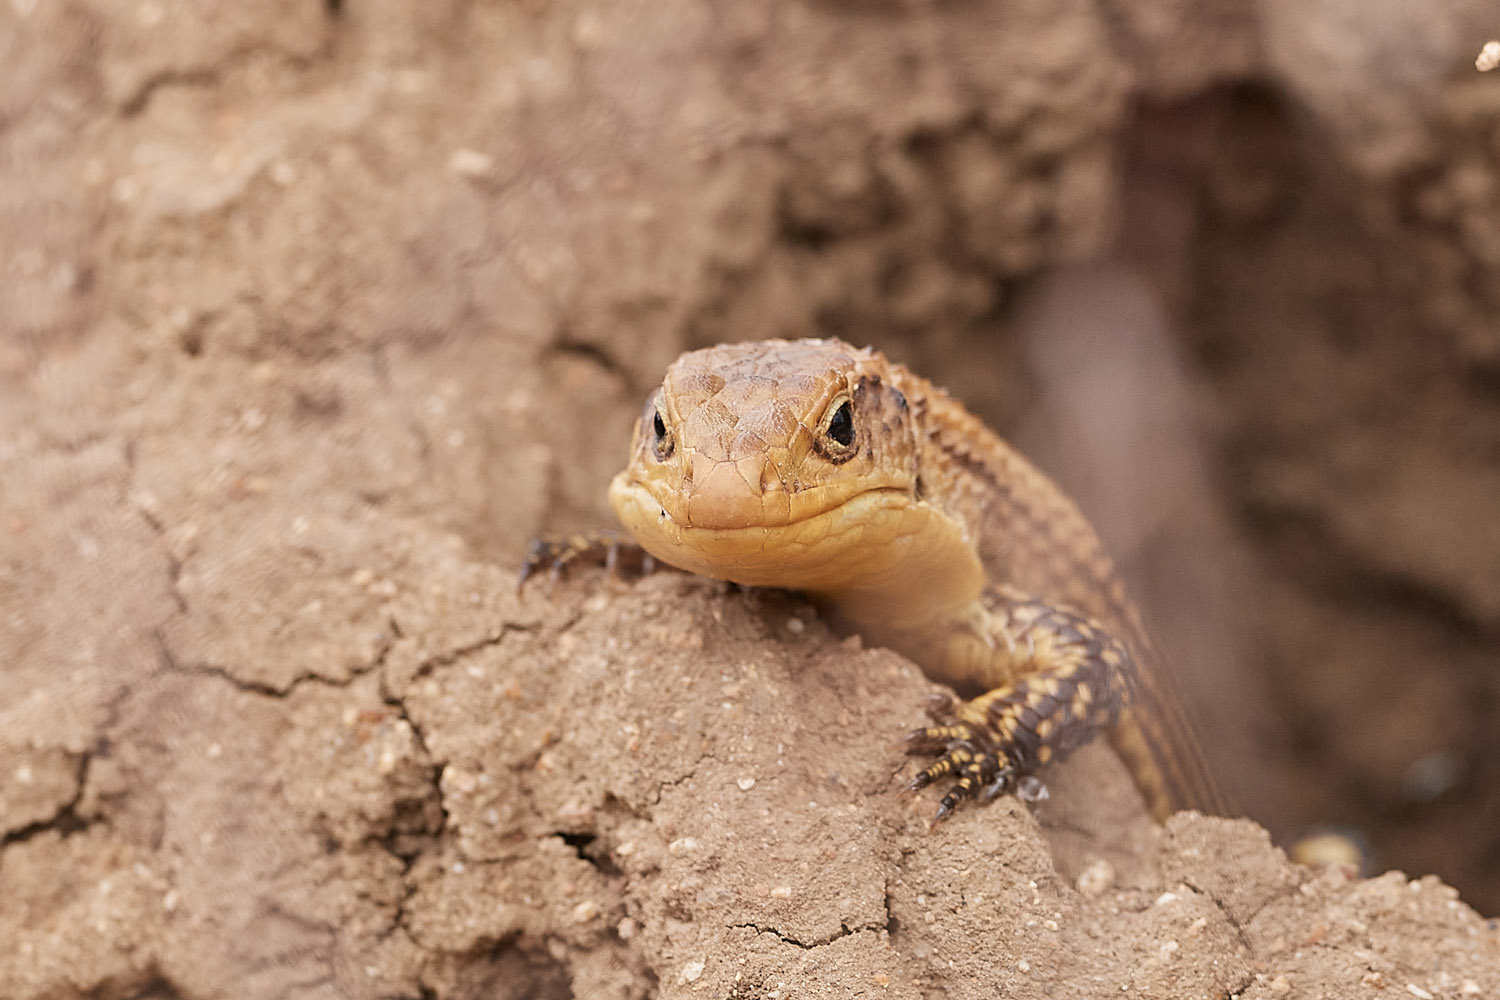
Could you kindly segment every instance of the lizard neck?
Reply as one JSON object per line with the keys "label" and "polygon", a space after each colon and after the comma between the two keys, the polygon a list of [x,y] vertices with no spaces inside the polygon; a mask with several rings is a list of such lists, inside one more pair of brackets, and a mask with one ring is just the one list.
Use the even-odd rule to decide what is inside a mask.
{"label": "lizard neck", "polygon": [[1124,590],[1113,563],[1089,521],[1059,486],[946,392],[897,365],[892,365],[892,379],[906,396],[918,417],[921,439],[920,470],[923,498],[963,527],[990,580],[1001,580],[1038,596],[1077,608],[1105,623],[1137,646],[1146,647],[1145,631]]}

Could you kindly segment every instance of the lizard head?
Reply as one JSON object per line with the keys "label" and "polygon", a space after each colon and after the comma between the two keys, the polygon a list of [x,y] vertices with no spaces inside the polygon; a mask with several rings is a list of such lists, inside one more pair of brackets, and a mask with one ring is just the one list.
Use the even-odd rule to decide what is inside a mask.
{"label": "lizard head", "polygon": [[668,563],[706,575],[752,584],[807,586],[787,579],[786,564],[835,558],[858,545],[881,511],[911,504],[916,492],[918,452],[915,419],[880,355],[834,340],[745,342],[686,353],[671,366],[635,424],[629,466],[613,480],[609,497],[616,514],[643,547]]}

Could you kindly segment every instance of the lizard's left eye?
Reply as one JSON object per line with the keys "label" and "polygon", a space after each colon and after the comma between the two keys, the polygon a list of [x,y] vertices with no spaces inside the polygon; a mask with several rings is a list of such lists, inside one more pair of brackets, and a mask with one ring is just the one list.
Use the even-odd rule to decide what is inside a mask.
{"label": "lizard's left eye", "polygon": [[839,461],[852,456],[854,441],[856,435],[852,412],[852,402],[847,396],[835,401],[824,419],[821,437],[822,449],[829,458]]}
{"label": "lizard's left eye", "polygon": [[829,437],[843,447],[849,447],[853,444],[854,431],[850,401],[844,400],[834,412],[829,424],[828,431]]}

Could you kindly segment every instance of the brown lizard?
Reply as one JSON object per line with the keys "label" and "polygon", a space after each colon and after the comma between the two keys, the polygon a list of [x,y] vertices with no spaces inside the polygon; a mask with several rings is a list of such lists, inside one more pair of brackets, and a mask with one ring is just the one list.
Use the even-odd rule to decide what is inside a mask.
{"label": "brown lizard", "polygon": [[[686,353],[672,365],[635,425],[629,465],[613,479],[608,496],[619,519],[647,554],[680,569],[739,584],[801,590],[839,623],[916,661],[929,676],[974,697],[936,709],[932,724],[906,737],[911,752],[937,755],[909,784],[916,789],[948,776],[954,779],[938,810],[941,819],[969,796],[987,800],[1106,729],[1156,819],[1182,808],[1225,813],[1191,730],[1155,672],[1155,652],[1094,529],[1063,491],[942,390],[874,351],[831,340],[745,342]],[[562,565],[599,540],[534,546],[522,578],[544,564]]]}

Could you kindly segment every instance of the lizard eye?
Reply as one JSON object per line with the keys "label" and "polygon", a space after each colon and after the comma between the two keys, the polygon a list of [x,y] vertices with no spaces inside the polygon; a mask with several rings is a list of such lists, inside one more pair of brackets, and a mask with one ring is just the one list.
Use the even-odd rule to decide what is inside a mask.
{"label": "lizard eye", "polygon": [[851,399],[844,397],[834,403],[824,420],[822,433],[820,436],[822,445],[829,458],[839,461],[852,456],[855,437],[855,427],[853,421]]}
{"label": "lizard eye", "polygon": [[674,441],[668,430],[661,409],[656,407],[652,421],[652,430],[654,435],[653,446],[653,451],[658,461],[664,461],[672,455],[674,448]]}
{"label": "lizard eye", "polygon": [[829,424],[828,431],[828,436],[843,447],[849,447],[853,443],[854,430],[852,420],[851,403],[845,399],[834,412]]}

